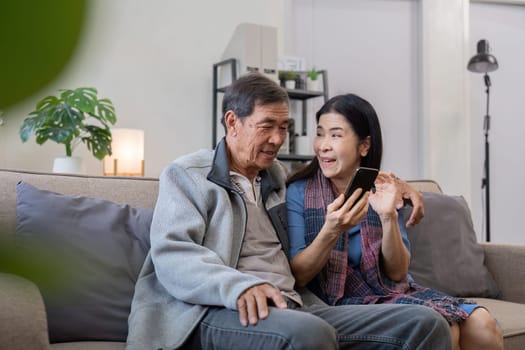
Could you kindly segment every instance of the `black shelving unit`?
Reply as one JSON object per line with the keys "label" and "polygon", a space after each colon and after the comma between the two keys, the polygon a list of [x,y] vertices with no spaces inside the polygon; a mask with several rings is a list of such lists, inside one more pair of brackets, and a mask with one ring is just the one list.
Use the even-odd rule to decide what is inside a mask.
{"label": "black shelving unit", "polygon": [[[328,95],[326,75],[326,71],[319,71],[318,73],[323,75],[323,91],[312,91],[300,89],[287,89],[288,95],[291,100],[300,100],[302,104],[302,126],[301,135],[307,135],[307,120],[308,116],[307,105],[307,100],[312,98],[323,97],[325,103],[328,99]],[[306,72],[298,72],[302,73],[306,74]]]}
{"label": "black shelving unit", "polygon": [[218,93],[222,93],[226,90],[227,86],[223,86],[219,87],[218,76],[219,68],[226,67],[230,69],[230,76],[231,78],[230,83],[237,79],[237,66],[236,59],[230,58],[217,63],[213,64],[213,73],[212,110],[213,115],[212,120],[212,149],[214,149],[216,145],[217,141],[217,121],[218,99]]}
{"label": "black shelving unit", "polygon": [[[212,111],[212,148],[215,148],[217,141],[218,97],[220,93],[224,93],[230,83],[237,79],[237,61],[234,57],[213,64],[213,89],[212,94],[213,98]],[[314,98],[323,98],[325,103],[328,99],[328,89],[327,72],[324,70],[319,70],[318,73],[322,78],[322,91],[311,91],[303,89],[286,89],[288,93],[290,100],[296,100],[301,101],[302,107],[302,115],[301,135],[307,135],[307,120],[308,116],[307,105],[307,100]],[[310,161],[314,156],[304,155],[297,155],[293,154],[281,154],[277,157],[281,160],[292,161]],[[229,70],[229,74],[230,82],[225,86],[219,86],[219,70],[224,69]],[[308,72],[306,71],[295,72],[305,78]]]}

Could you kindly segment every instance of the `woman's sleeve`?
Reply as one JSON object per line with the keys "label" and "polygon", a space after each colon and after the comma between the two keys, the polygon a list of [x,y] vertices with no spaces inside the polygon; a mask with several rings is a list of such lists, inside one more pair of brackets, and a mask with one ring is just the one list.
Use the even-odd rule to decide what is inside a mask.
{"label": "woman's sleeve", "polygon": [[403,216],[401,211],[398,211],[398,224],[402,238],[404,244],[410,255],[411,250],[410,249],[410,243],[408,238],[407,231],[405,223],[405,219]]}
{"label": "woman's sleeve", "polygon": [[299,180],[289,185],[287,189],[286,201],[288,216],[288,234],[290,247],[289,252],[290,256],[288,257],[291,261],[292,258],[306,247],[305,237],[304,210],[304,192],[306,184],[306,180]]}

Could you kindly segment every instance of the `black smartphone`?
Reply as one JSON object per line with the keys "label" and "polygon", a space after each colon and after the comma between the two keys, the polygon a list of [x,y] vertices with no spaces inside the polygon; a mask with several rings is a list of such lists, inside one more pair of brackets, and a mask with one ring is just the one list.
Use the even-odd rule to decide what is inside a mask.
{"label": "black smartphone", "polygon": [[345,191],[345,202],[352,194],[357,188],[361,188],[363,190],[360,196],[355,200],[354,204],[358,202],[364,194],[367,191],[371,190],[374,184],[374,182],[378,174],[379,170],[374,168],[362,167],[356,168],[356,170],[350,182]]}

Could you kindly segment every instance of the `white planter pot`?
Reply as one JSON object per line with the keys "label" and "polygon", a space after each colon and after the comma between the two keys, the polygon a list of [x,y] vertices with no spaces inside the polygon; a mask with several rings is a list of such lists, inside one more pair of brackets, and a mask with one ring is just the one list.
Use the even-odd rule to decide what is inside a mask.
{"label": "white planter pot", "polygon": [[296,85],[296,81],[294,80],[286,80],[285,83],[285,87],[288,89],[295,89]]}
{"label": "white planter pot", "polygon": [[307,90],[312,91],[322,91],[320,81],[319,79],[313,80],[312,80],[309,78],[307,78],[306,85]]}
{"label": "white planter pot", "polygon": [[53,172],[56,173],[83,174],[83,163],[81,157],[55,157],[53,165]]}

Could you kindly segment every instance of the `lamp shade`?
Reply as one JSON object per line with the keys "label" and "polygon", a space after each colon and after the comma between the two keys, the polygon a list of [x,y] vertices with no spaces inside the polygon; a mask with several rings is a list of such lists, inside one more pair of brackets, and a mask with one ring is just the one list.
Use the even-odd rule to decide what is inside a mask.
{"label": "lamp shade", "polygon": [[127,176],[144,176],[144,131],[137,129],[113,128],[115,129],[111,129],[112,139],[112,155],[104,158],[104,175]]}
{"label": "lamp shade", "polygon": [[483,39],[478,41],[477,46],[477,54],[470,59],[467,66],[468,70],[472,72],[481,73],[485,73],[494,71],[498,68],[498,64],[497,60],[494,56],[489,53],[489,45],[487,40]]}

